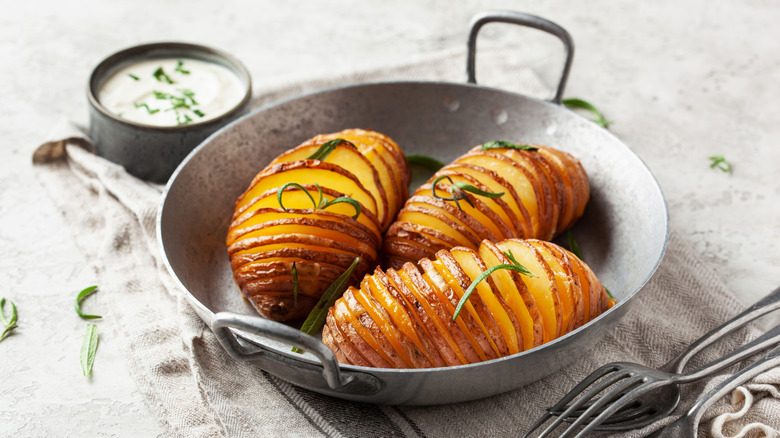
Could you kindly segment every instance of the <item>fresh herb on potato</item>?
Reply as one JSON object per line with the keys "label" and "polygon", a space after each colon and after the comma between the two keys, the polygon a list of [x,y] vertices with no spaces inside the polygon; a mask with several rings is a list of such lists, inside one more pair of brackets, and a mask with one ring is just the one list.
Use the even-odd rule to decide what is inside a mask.
{"label": "fresh herb on potato", "polygon": [[500,140],[496,140],[485,143],[486,144],[482,145],[481,150],[502,149],[502,148],[519,150],[538,151],[538,147],[533,146],[524,144],[517,144],[506,141]]}
{"label": "fresh herb on potato", "polygon": [[354,147],[354,144],[346,140],[339,138],[332,140],[327,142],[321,145],[315,152],[310,155],[307,159],[311,160],[315,160],[324,161],[327,157],[338,145],[342,143],[346,143]]}
{"label": "fresh herb on potato", "polygon": [[[458,201],[465,200],[472,208],[474,205],[465,192],[469,192],[479,196],[482,196],[490,198],[498,198],[504,195],[504,192],[498,193],[490,192],[482,190],[472,185],[461,182],[454,182],[448,175],[443,175],[434,179],[431,190],[434,198],[440,199],[446,201],[454,201],[458,208],[462,210]],[[452,197],[448,198],[440,196],[436,194],[436,185],[443,179],[448,179],[451,184],[448,190]]]}
{"label": "fresh herb on potato", "polygon": [[277,199],[281,208],[285,211],[289,210],[283,206],[282,195],[286,188],[292,186],[304,191],[311,200],[315,210],[319,209],[324,210],[335,204],[342,203],[347,203],[353,206],[356,212],[352,217],[353,219],[357,219],[361,212],[361,208],[360,203],[350,197],[344,196],[329,200],[325,197],[319,184],[315,183],[319,194],[319,201],[315,201],[314,199],[302,185],[293,182],[289,182],[280,187],[277,192]]}

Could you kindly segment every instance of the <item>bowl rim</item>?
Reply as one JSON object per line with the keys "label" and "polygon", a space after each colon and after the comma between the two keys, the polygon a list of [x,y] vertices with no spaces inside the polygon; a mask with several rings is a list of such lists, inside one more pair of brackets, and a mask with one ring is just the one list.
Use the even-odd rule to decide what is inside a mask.
{"label": "bowl rim", "polygon": [[[180,132],[187,131],[195,127],[201,128],[219,124],[236,115],[250,100],[252,96],[252,82],[250,73],[244,64],[236,57],[222,50],[200,44],[172,41],[164,41],[141,44],[129,47],[118,51],[108,56],[98,63],[89,76],[86,88],[86,93],[90,106],[104,117],[125,126],[141,130],[153,132]],[[201,122],[188,123],[183,125],[159,126],[140,123],[121,118],[110,112],[97,98],[98,87],[117,66],[132,60],[140,60],[150,58],[159,57],[161,53],[172,57],[179,53],[181,57],[210,61],[205,57],[218,58],[225,62],[222,65],[230,69],[238,76],[245,88],[243,98],[227,111],[215,118]]]}

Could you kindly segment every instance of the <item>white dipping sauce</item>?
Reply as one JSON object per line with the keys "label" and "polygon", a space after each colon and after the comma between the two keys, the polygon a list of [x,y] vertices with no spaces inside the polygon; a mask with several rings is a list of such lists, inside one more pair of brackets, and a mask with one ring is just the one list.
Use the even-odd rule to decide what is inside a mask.
{"label": "white dipping sauce", "polygon": [[236,73],[221,65],[189,58],[168,58],[143,60],[123,67],[102,83],[98,93],[98,100],[108,111],[126,120],[142,124],[156,126],[175,126],[203,122],[221,116],[241,102],[247,91]]}

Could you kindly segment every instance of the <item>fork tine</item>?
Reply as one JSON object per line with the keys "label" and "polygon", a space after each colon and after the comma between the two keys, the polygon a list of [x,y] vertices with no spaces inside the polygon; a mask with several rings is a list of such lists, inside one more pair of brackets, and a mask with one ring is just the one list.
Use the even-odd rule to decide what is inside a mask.
{"label": "fork tine", "polygon": [[[571,425],[572,429],[581,425],[590,418],[590,420],[580,432],[577,436],[585,436],[591,432],[600,425],[613,414],[628,404],[634,401],[639,396],[654,388],[650,385],[644,385],[646,376],[640,375],[636,375],[624,381],[602,397],[590,408]],[[595,418],[591,418],[596,412],[596,411],[611,401],[606,399],[610,398],[612,394],[616,394],[618,398],[613,398],[614,401],[602,411]]]}
{"label": "fork tine", "polygon": [[[614,372],[605,376],[602,380],[595,383],[591,389],[584,393],[547,427],[538,437],[544,437],[548,436],[562,423],[564,418],[568,417],[571,413],[608,387],[612,385],[616,382],[631,376],[630,371],[622,369],[618,372]],[[613,389],[608,392],[612,393]]]}
{"label": "fork tine", "polygon": [[560,399],[553,407],[548,409],[525,433],[521,438],[526,438],[530,436],[531,433],[537,429],[552,417],[551,411],[563,409],[572,400],[589,386],[606,375],[619,369],[617,365],[612,363],[601,366],[586,377],[571,390]]}

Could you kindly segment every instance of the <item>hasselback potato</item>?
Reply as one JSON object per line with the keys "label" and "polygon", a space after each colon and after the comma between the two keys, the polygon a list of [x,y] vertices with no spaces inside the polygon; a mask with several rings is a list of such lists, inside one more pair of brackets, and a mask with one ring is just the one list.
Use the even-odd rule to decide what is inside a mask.
{"label": "hasselback potato", "polygon": [[383,250],[384,265],[398,269],[405,263],[433,257],[438,250],[461,246],[476,249],[484,238],[495,242],[511,238],[537,239],[550,240],[568,228],[582,216],[590,194],[587,175],[578,160],[569,154],[552,148],[536,145],[519,145],[501,141],[495,141],[478,146],[438,171],[407,200],[398,217],[385,234]]}
{"label": "hasselback potato", "polygon": [[245,192],[238,198],[226,242],[235,280],[242,293],[264,317],[279,321],[298,319],[306,316],[330,283],[348,268],[358,255],[361,261],[352,277],[355,282],[377,264],[383,234],[408,196],[408,186],[411,176],[404,154],[395,142],[385,135],[372,131],[351,129],[335,133],[319,135],[277,157],[255,177]]}
{"label": "hasselback potato", "polygon": [[[508,239],[498,243],[483,241],[476,250],[464,247],[438,251],[432,258],[404,264],[400,269],[376,270],[361,281],[359,287],[350,287],[329,311],[323,331],[323,342],[331,348],[341,363],[384,368],[424,368],[468,364],[506,356],[530,349],[568,333],[595,318],[614,303],[589,267],[570,252],[552,243],[539,240]],[[455,318],[456,308],[464,293],[475,282],[475,288]],[[520,266],[527,268],[528,274],[520,274]]]}

